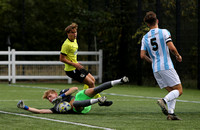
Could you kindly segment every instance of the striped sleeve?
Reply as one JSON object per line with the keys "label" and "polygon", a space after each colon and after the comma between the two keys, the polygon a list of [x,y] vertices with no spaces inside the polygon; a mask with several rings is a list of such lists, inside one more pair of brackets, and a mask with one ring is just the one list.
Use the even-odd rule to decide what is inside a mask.
{"label": "striped sleeve", "polygon": [[172,41],[170,32],[166,29],[165,28],[163,32],[164,34],[164,39],[166,43],[171,42]]}
{"label": "striped sleeve", "polygon": [[147,50],[145,46],[144,39],[144,38],[143,36],[141,43],[141,50],[145,50],[146,51]]}

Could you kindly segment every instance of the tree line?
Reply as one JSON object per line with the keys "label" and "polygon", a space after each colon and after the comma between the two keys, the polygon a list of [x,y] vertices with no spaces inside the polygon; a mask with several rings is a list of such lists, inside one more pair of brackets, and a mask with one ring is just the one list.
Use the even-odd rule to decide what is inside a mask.
{"label": "tree line", "polygon": [[[11,47],[17,50],[32,51],[60,51],[62,43],[67,37],[64,31],[65,27],[75,21],[79,25],[78,34],[79,51],[92,51],[102,49],[104,54],[103,79],[107,80],[119,77],[125,75],[129,76],[132,82],[137,82],[138,76],[142,76],[143,83],[147,82],[147,84],[153,84],[151,77],[151,65],[140,61],[139,55],[140,47],[140,40],[142,35],[146,33],[148,29],[142,20],[146,12],[152,10],[159,13],[160,28],[167,28],[171,33],[176,46],[176,0],[163,0],[158,4],[158,0],[142,0],[138,1],[128,0],[47,0],[43,1],[39,0],[0,0],[0,34],[0,44],[1,46],[0,51],[4,51],[8,49],[6,43],[9,35],[12,46]],[[189,79],[192,77],[194,80],[197,76],[197,29],[197,0],[183,0],[181,3],[181,38],[180,40],[181,44],[179,48],[183,56],[184,63],[184,67],[188,68],[188,74],[190,75],[181,74],[183,78]],[[138,72],[138,64],[143,67]],[[180,73],[182,73],[183,68],[180,67]]]}

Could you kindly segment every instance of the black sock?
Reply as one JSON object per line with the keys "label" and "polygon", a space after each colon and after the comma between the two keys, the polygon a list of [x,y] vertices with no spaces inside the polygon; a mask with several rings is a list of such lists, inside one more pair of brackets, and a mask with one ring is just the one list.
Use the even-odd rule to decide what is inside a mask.
{"label": "black sock", "polygon": [[97,93],[99,93],[103,91],[104,90],[108,89],[112,87],[111,82],[112,81],[107,81],[109,82],[106,82],[94,88],[94,91]]}
{"label": "black sock", "polygon": [[74,101],[73,104],[74,107],[85,107],[91,105],[90,100],[83,100],[81,101]]}

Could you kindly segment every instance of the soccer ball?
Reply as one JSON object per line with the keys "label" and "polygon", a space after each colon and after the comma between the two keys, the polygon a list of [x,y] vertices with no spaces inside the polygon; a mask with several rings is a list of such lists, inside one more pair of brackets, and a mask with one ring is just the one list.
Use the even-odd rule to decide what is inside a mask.
{"label": "soccer ball", "polygon": [[70,110],[71,110],[72,107],[71,107],[70,103],[69,103],[65,101],[62,102],[57,105],[57,110],[61,113],[65,113]]}

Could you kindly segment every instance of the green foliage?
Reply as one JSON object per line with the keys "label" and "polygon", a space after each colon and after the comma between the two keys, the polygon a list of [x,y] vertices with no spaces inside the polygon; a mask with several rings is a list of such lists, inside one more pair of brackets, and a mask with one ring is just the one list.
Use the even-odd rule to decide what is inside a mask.
{"label": "green foliage", "polygon": [[[65,27],[75,21],[79,25],[78,34],[79,51],[95,50],[103,49],[104,55],[104,65],[103,67],[104,71],[103,76],[105,81],[114,77],[119,77],[123,75],[127,75],[134,78],[130,82],[136,82],[137,78],[137,74],[143,72],[138,72],[137,65],[139,61],[139,44],[143,35],[148,31],[147,27],[139,21],[143,18],[146,12],[152,10],[160,13],[159,23],[159,27],[168,29],[172,35],[173,41],[176,46],[176,0],[160,0],[160,10],[156,10],[156,0],[148,0],[142,1],[141,9],[141,14],[139,17],[138,1],[128,0],[48,0],[1,0],[0,3],[0,51],[4,51],[7,50],[6,40],[9,35],[11,38],[12,47],[19,51],[23,50],[28,51],[59,51],[63,42],[67,37],[64,31]],[[189,72],[180,75],[196,78],[197,76],[196,69],[197,71],[197,50],[194,52],[191,51],[197,46],[197,0],[181,0],[181,49],[180,53],[189,60],[186,62],[184,61],[182,66],[186,67],[193,72],[191,76]],[[145,78],[152,76],[148,74]],[[150,71],[144,70],[145,73]],[[148,69],[145,65],[144,69]],[[191,52],[186,54],[185,52]]]}
{"label": "green foliage", "polygon": [[148,26],[147,25],[143,23],[137,30],[136,33],[131,37],[134,39],[139,39],[137,43],[137,44],[141,44],[142,37],[150,30]]}

